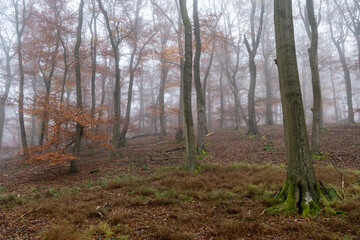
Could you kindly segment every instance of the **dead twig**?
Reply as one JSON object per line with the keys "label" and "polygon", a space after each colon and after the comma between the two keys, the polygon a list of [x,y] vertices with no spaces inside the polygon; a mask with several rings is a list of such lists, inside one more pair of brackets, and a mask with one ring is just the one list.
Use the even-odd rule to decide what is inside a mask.
{"label": "dead twig", "polygon": [[[345,163],[342,159],[341,156],[344,156],[339,154],[339,151],[334,154],[341,163],[342,165],[340,170],[336,165],[336,163],[333,158],[332,156],[331,159],[332,159],[331,162],[332,162],[335,169],[340,175],[341,176],[341,180],[342,196],[343,196],[342,199],[345,200]],[[336,192],[336,189],[335,190]]]}
{"label": "dead twig", "polygon": [[342,196],[330,183],[329,185],[330,187],[335,190],[335,191],[340,198],[344,200],[344,196]]}
{"label": "dead twig", "polygon": [[260,216],[264,215],[264,214],[266,211],[266,209],[264,209],[260,215]]}
{"label": "dead twig", "polygon": [[322,208],[313,219],[314,221],[324,210],[324,208]]}
{"label": "dead twig", "polygon": [[147,226],[142,227],[138,228],[137,228],[132,231],[137,231],[149,229],[151,227]]}

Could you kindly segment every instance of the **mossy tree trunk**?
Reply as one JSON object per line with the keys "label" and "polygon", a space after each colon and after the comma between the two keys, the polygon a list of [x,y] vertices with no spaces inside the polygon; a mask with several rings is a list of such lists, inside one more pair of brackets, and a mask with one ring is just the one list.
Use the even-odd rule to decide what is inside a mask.
{"label": "mossy tree trunk", "polygon": [[284,0],[274,0],[274,17],[275,23],[276,45],[277,60],[282,104],[283,110],[283,118],[287,159],[287,176],[285,184],[278,197],[282,200],[282,204],[274,208],[283,213],[294,213],[299,212],[305,215],[316,212],[320,210],[319,205],[323,205],[325,201],[320,189],[314,171],[308,139],[303,107],[296,57],[292,11],[292,1]]}
{"label": "mossy tree trunk", "polygon": [[186,149],[187,167],[188,171],[192,172],[196,169],[197,165],[195,155],[194,138],[194,134],[192,112],[191,99],[192,77],[192,34],[191,23],[188,14],[186,6],[186,0],[179,0],[182,18],[183,19],[185,35],[185,60],[184,64],[183,87],[183,93],[184,123]]}

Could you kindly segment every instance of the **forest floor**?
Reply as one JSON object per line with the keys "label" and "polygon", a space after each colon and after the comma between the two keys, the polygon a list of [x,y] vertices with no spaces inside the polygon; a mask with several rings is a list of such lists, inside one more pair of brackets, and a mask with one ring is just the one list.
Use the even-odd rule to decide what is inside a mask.
{"label": "forest floor", "polygon": [[349,239],[360,240],[360,125],[328,125],[321,135],[321,156],[314,157],[315,168],[318,179],[325,185],[334,187],[336,199],[331,202],[331,206],[341,214],[332,216],[322,211],[317,215],[309,217],[274,215],[265,214],[265,210],[274,204],[270,200],[281,188],[285,180],[286,172],[286,161],[282,126],[260,127],[261,134],[254,136],[246,136],[246,129],[235,131],[230,129],[213,131],[205,138],[207,153],[197,157],[202,166],[196,174],[188,173],[184,170],[184,144],[174,142],[174,135],[169,135],[161,141],[155,136],[134,138],[128,141],[128,146],[117,150],[117,158],[110,159],[108,150],[88,149],[83,151],[79,165],[81,172],[68,176],[69,164],[50,165],[43,163],[28,165],[13,165],[14,159],[0,160],[0,239],[185,239]]}

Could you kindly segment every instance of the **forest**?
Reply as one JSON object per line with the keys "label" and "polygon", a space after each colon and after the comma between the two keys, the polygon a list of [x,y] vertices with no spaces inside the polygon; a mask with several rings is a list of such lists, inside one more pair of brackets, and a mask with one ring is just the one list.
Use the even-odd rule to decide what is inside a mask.
{"label": "forest", "polygon": [[0,239],[360,239],[360,4],[358,0],[127,0],[1,0],[0,8]]}

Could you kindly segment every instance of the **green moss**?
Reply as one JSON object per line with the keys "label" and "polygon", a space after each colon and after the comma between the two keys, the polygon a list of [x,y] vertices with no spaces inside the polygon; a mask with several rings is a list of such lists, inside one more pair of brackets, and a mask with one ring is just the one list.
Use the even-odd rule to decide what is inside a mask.
{"label": "green moss", "polygon": [[313,201],[312,200],[309,204],[305,204],[304,201],[301,203],[302,211],[302,216],[306,217],[311,215],[315,215],[319,213],[321,210],[321,209],[317,203]]}
{"label": "green moss", "polygon": [[267,209],[266,213],[269,214],[276,214],[291,215],[295,215],[297,212],[297,210],[295,202],[295,192],[294,183],[289,184],[287,180],[283,188],[278,195],[274,197],[274,202],[281,203],[279,204],[268,209]]}
{"label": "green moss", "polygon": [[[271,214],[277,214],[292,215],[296,214],[299,210],[295,201],[295,184],[290,182],[290,184],[286,181],[285,185],[278,195],[274,198],[274,202],[281,203],[267,210],[266,213]],[[318,201],[311,201],[306,203],[304,198],[300,204],[301,206],[301,215],[305,217],[307,216],[314,215],[318,214],[323,209],[328,214],[334,215],[336,212],[331,208],[327,199],[321,191],[319,183],[318,182],[315,188],[318,193]]]}

